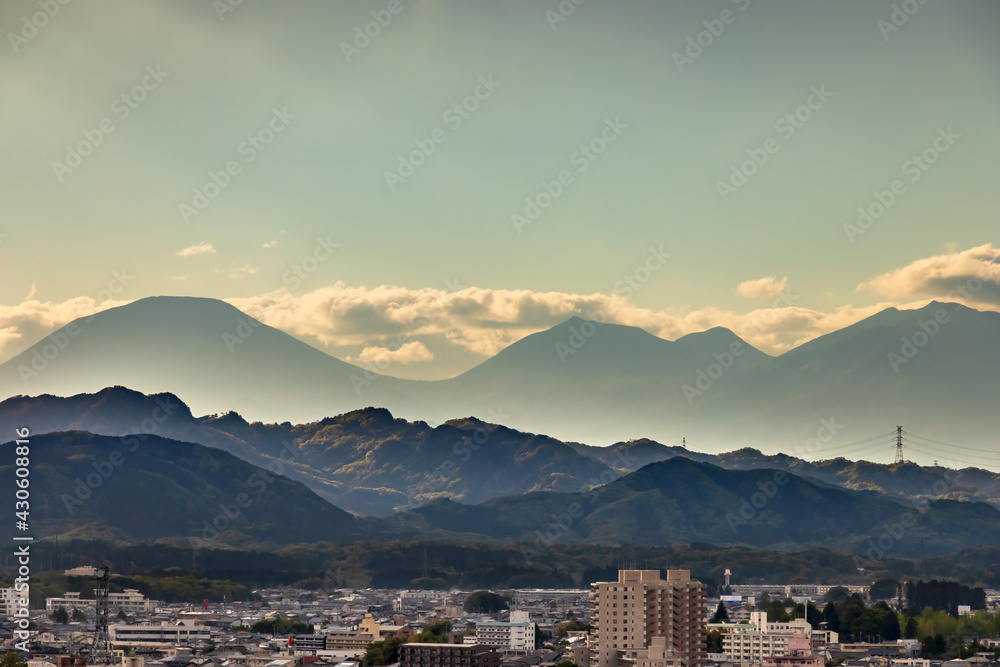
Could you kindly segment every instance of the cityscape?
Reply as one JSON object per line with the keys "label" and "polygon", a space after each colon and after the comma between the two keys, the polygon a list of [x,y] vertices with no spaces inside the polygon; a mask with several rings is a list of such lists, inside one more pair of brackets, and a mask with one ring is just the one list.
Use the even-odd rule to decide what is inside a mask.
{"label": "cityscape", "polygon": [[0,667],[1000,667],[1000,200],[995,183],[1000,142],[1000,3],[995,0],[147,0],[3,0],[0,4],[4,210],[0,239]]}

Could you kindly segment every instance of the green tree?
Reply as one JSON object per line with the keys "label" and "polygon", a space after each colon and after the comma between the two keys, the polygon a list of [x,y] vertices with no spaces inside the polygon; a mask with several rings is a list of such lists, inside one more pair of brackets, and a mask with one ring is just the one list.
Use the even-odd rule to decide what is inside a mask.
{"label": "green tree", "polygon": [[76,622],[86,622],[87,618],[86,614],[80,610],[74,608],[72,612],[72,620]]}
{"label": "green tree", "polygon": [[574,661],[568,660],[562,660],[556,664],[556,667],[578,667]]}
{"label": "green tree", "polygon": [[771,601],[768,593],[764,592],[761,596],[757,601],[756,606],[756,611],[766,611]]}
{"label": "green tree", "polygon": [[710,622],[712,623],[729,622],[729,616],[724,604],[721,600]]}
{"label": "green tree", "polygon": [[907,616],[906,618],[904,634],[904,638],[909,639],[913,639],[917,638],[917,623],[915,619],[911,616]]}
{"label": "green tree", "polygon": [[128,618],[124,611],[125,610],[119,610],[119,611],[116,617],[119,621],[126,623],[128,623]]}
{"label": "green tree", "polygon": [[707,652],[712,653],[723,653],[722,633],[718,630],[713,630],[707,633]]}
{"label": "green tree", "polygon": [[50,614],[50,619],[57,623],[62,624],[67,624],[69,621],[69,614],[63,606],[60,606]]}
{"label": "green tree", "polygon": [[19,653],[12,651],[4,655],[2,659],[0,659],[0,667],[28,667],[28,663],[20,658]]}
{"label": "green tree", "polygon": [[833,602],[827,602],[822,613],[822,620],[827,623],[827,629],[839,633],[841,630],[840,616]]}
{"label": "green tree", "polygon": [[464,611],[468,613],[494,613],[508,608],[508,603],[506,599],[499,595],[488,591],[478,591],[469,595],[465,600],[463,604]]}
{"label": "green tree", "polygon": [[389,638],[389,639],[373,642],[367,647],[363,660],[364,667],[372,667],[389,665],[394,664],[399,661],[399,648],[405,641],[397,638]]}
{"label": "green tree", "polygon": [[416,641],[427,643],[448,643],[448,635],[452,627],[450,621],[442,620],[431,624],[425,627],[418,637]]}
{"label": "green tree", "polygon": [[872,600],[882,600],[894,598],[897,593],[897,587],[898,583],[896,579],[888,578],[883,578],[874,582],[870,588],[869,595]]}
{"label": "green tree", "polygon": [[785,622],[789,620],[789,617],[785,609],[784,603],[779,600],[772,600],[767,608],[767,622]]}

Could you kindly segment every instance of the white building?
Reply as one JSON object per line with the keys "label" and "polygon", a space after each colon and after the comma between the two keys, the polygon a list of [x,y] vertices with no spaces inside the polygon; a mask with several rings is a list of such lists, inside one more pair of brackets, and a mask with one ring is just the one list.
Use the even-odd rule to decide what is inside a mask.
{"label": "white building", "polygon": [[0,588],[0,616],[6,618],[13,615],[18,606],[18,600],[23,597],[27,590],[19,592],[13,587]]}
{"label": "white building", "polygon": [[766,658],[785,656],[789,654],[789,639],[794,636],[812,637],[812,626],[803,619],[797,619],[786,622],[768,622],[766,612],[752,612],[750,623],[726,624],[709,624],[709,630],[719,630],[722,634],[723,652],[727,654],[732,662],[755,666],[763,665]]}
{"label": "white building", "polygon": [[510,611],[510,622],[488,621],[476,622],[476,644],[492,646],[515,652],[527,652],[535,649],[535,623],[530,622],[528,611]]}
{"label": "white building", "polygon": [[[116,614],[120,611],[130,614],[138,613],[143,614],[154,611],[158,602],[146,599],[137,589],[126,589],[120,593],[108,593],[109,613]],[[66,592],[62,598],[46,598],[46,611],[51,612],[61,607],[69,611],[76,609],[93,613],[95,600],[81,600],[79,592]]]}
{"label": "white building", "polygon": [[201,643],[207,643],[211,641],[211,633],[210,629],[191,620],[183,620],[175,622],[164,621],[158,624],[117,625],[110,625],[109,630],[110,638],[113,643],[128,646],[138,646],[142,645],[159,646],[170,644],[185,646],[194,646]]}

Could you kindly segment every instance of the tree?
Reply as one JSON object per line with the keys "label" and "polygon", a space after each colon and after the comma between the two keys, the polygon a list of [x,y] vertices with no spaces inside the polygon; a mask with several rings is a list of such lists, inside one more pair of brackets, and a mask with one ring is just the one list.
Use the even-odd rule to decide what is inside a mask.
{"label": "tree", "polygon": [[85,613],[79,610],[74,608],[72,612],[72,620],[76,622],[87,622],[87,617]]}
{"label": "tree", "polygon": [[895,641],[901,638],[901,631],[899,622],[899,618],[895,612],[887,608],[882,610],[882,621],[879,633],[883,641]]}
{"label": "tree", "polygon": [[28,663],[20,658],[19,654],[15,651],[11,651],[4,655],[2,659],[0,659],[0,667],[28,667]]}
{"label": "tree", "polygon": [[836,632],[840,632],[840,614],[837,613],[837,609],[832,602],[827,602],[825,607],[823,607],[823,620],[826,624],[826,629]]}
{"label": "tree", "polygon": [[574,661],[568,660],[562,660],[556,664],[556,667],[578,667]]}
{"label": "tree", "polygon": [[767,622],[785,622],[789,620],[789,617],[786,611],[783,602],[779,600],[772,600],[767,608]]}
{"label": "tree", "polygon": [[911,616],[907,616],[907,618],[904,633],[904,638],[909,639],[913,639],[917,638],[917,623],[915,619]]}
{"label": "tree", "polygon": [[363,660],[364,667],[374,667],[394,664],[399,661],[399,648],[405,641],[397,638],[388,638],[390,639],[372,642],[367,648]]}
{"label": "tree", "polygon": [[843,600],[848,597],[849,593],[848,588],[841,586],[836,586],[829,589],[824,597],[827,602],[831,602],[835,604],[839,604]]}
{"label": "tree", "polygon": [[729,618],[728,613],[723,602],[721,600],[710,622],[712,623],[729,622]]}
{"label": "tree", "polygon": [[93,581],[89,578],[84,578],[81,584],[80,599],[89,600],[95,599],[95,591]]}
{"label": "tree", "polygon": [[463,604],[464,611],[471,613],[494,613],[508,608],[508,603],[506,599],[499,595],[488,591],[478,591],[469,595],[465,600]]}
{"label": "tree", "polygon": [[69,614],[63,606],[60,606],[50,614],[50,619],[57,623],[62,624],[67,624],[69,621]]}
{"label": "tree", "polygon": [[448,635],[452,627],[450,621],[442,620],[428,625],[424,629],[418,636],[416,641],[427,643],[447,643],[448,639]]}
{"label": "tree", "polygon": [[125,623],[128,623],[128,618],[124,611],[125,610],[119,610],[119,611],[116,617],[119,621],[121,621]]}
{"label": "tree", "polygon": [[712,653],[723,653],[722,633],[718,630],[713,630],[707,633],[707,652]]}
{"label": "tree", "polygon": [[884,600],[896,597],[898,583],[896,579],[888,578],[884,578],[876,581],[870,587],[869,595],[872,600]]}
{"label": "tree", "polygon": [[757,602],[756,607],[757,611],[766,611],[771,601],[768,593],[764,592],[760,598]]}

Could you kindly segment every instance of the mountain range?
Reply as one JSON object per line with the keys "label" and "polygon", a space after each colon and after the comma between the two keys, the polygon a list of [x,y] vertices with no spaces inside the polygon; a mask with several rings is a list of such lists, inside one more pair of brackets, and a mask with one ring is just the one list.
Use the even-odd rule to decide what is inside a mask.
{"label": "mountain range", "polygon": [[[970,546],[1000,544],[1000,511],[987,503],[934,500],[913,504],[871,491],[852,490],[775,469],[730,470],[680,456],[649,464],[606,484],[583,491],[536,491],[494,498],[478,504],[461,503],[442,497],[415,504],[387,518],[357,517],[343,511],[285,474],[296,457],[293,444],[287,457],[276,457],[260,468],[219,449],[145,433],[145,437],[97,435],[79,430],[30,435],[31,533],[37,539],[101,539],[135,543],[164,543],[192,547],[195,558],[199,550],[226,547],[272,550],[301,543],[337,543],[424,539],[513,545],[529,561],[543,556],[553,544],[572,544],[674,546],[696,542],[794,551],[817,547],[852,551],[874,568],[882,559],[951,554]],[[18,459],[13,442],[0,446],[0,483],[13,489]],[[365,420],[390,419],[387,415],[366,413],[356,427],[362,431],[370,426]]]}
{"label": "mountain range", "polygon": [[358,515],[383,516],[445,498],[468,504],[537,491],[587,492],[647,465],[679,457],[737,470],[772,469],[852,490],[871,491],[912,505],[936,498],[984,502],[1000,507],[1000,475],[973,466],[957,470],[906,463],[890,465],[841,458],[812,462],[786,455],[765,455],[749,448],[716,455],[661,444],[648,439],[620,442],[605,448],[568,442],[470,418],[452,419],[436,427],[394,417],[387,409],[370,407],[302,425],[250,423],[235,412],[195,418],[187,405],[173,394],[147,395],[118,386],[95,393],[65,397],[16,397],[0,402],[0,433],[13,433],[14,429],[28,424],[35,434],[78,430],[117,438],[129,449],[157,436],[218,448],[253,465],[277,467],[330,502]]}
{"label": "mountain range", "polygon": [[[305,423],[369,406],[385,407],[401,418],[439,423],[461,414],[519,429],[595,445],[646,437],[678,445],[683,438],[703,449],[719,451],[750,446],[766,451],[798,453],[833,452],[840,443],[859,441],[890,432],[896,424],[937,441],[974,445],[963,450],[913,442],[909,456],[928,463],[937,457],[956,467],[967,464],[996,465],[989,448],[1000,421],[991,403],[1000,390],[1000,314],[935,302],[914,311],[887,310],[774,357],[757,350],[727,329],[717,328],[667,341],[637,328],[574,318],[545,331],[528,336],[455,378],[436,381],[410,381],[379,375],[336,359],[287,334],[259,322],[220,300],[186,297],[151,297],[72,322],[0,366],[0,397],[48,393],[65,396],[121,385],[147,393],[167,392],[183,397],[199,415],[235,410],[250,421]],[[816,439],[826,422],[840,425],[825,441]],[[891,461],[891,444],[886,440],[883,457]]]}

